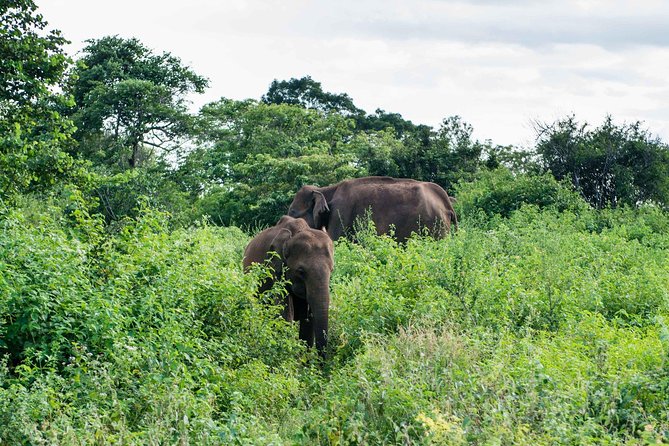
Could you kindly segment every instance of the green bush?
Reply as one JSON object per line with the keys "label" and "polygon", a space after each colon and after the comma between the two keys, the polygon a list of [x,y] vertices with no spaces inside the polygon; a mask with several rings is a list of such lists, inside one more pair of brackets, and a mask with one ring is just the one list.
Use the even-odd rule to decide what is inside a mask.
{"label": "green bush", "polygon": [[588,204],[566,184],[556,181],[552,175],[548,174],[539,175],[530,173],[522,174],[514,174],[509,169],[502,167],[495,170],[481,171],[476,180],[469,182],[459,182],[454,190],[458,200],[456,209],[461,220],[473,217],[482,212],[486,217],[498,216],[507,217],[526,204],[536,205],[540,208],[551,208],[559,211],[568,210],[576,212],[589,208]]}
{"label": "green bush", "polygon": [[196,217],[194,205],[188,197],[188,193],[180,189],[169,169],[164,164],[156,164],[151,166],[137,168],[120,172],[114,172],[109,169],[103,169],[95,176],[95,180],[90,192],[97,198],[97,205],[93,211],[103,215],[107,223],[117,223],[125,218],[136,218],[140,209],[147,206],[161,211],[170,213],[172,223],[181,226],[190,224]]}
{"label": "green bush", "polygon": [[267,270],[261,267],[243,275],[240,261],[249,236],[238,229],[201,224],[175,230],[169,215],[144,207],[109,231],[75,189],[49,203],[27,198],[0,216],[0,443],[15,444],[165,444],[639,444],[669,441],[669,340],[669,216],[653,208],[567,211],[524,204],[505,218],[462,219],[459,230],[443,241],[417,235],[401,246],[390,237],[374,235],[373,226],[358,232],[358,242],[336,242],[328,355],[323,363],[298,338],[297,327],[280,319],[278,308],[269,304],[281,287],[255,297],[256,286]]}
{"label": "green bush", "polygon": [[4,359],[4,370],[0,377],[0,442],[14,444],[42,442],[73,443],[79,441],[92,443],[103,437],[110,442],[144,444],[153,441],[185,441],[217,443],[226,431],[226,419],[238,412],[254,427],[251,410],[259,400],[271,401],[271,411],[259,411],[257,418],[272,417],[284,410],[302,385],[298,378],[312,372],[298,361],[307,352],[297,337],[296,328],[280,319],[278,309],[254,297],[254,289],[262,270],[248,276],[241,273],[241,256],[248,237],[236,228],[195,227],[189,230],[168,231],[167,215],[144,209],[137,220],[127,220],[115,236],[75,237],[67,225],[45,213],[38,221],[30,221],[17,209],[4,216],[0,233],[0,354]]}

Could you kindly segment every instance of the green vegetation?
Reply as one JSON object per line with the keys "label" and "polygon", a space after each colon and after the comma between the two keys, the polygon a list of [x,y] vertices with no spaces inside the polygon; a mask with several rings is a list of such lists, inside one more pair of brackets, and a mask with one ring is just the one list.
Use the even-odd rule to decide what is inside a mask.
{"label": "green vegetation", "polygon": [[136,39],[123,39],[115,36],[94,40],[89,40],[81,58],[70,74],[66,90],[74,98],[75,106],[71,112],[73,121],[77,127],[78,151],[80,155],[103,165],[116,166],[121,169],[138,167],[145,160],[151,161],[154,152],[174,150],[180,139],[187,135],[191,118],[187,112],[185,95],[190,92],[203,92],[208,81],[182,65],[179,59],[167,53],[155,55]]}
{"label": "green vegetation", "polygon": [[[471,126],[456,116],[444,119],[439,129],[411,123],[396,113],[359,110],[348,95],[328,93],[310,77],[273,82],[261,100],[236,101],[223,98],[190,115],[184,94],[203,90],[207,82],[168,53],[157,55],[135,40],[110,37],[92,41],[74,68],[61,49],[65,41],[57,31],[48,31],[32,0],[0,5],[0,69],[0,379],[0,444],[326,444],[669,444],[669,231],[668,146],[635,123],[616,125],[610,117],[594,131],[570,118],[542,126],[535,147],[524,150],[473,140]],[[443,241],[417,235],[402,246],[363,227],[356,243],[336,242],[329,345],[325,361],[299,341],[297,327],[282,320],[275,302],[280,285],[260,297],[253,294],[267,271],[261,267],[243,275],[242,252],[255,229],[276,222],[299,187],[374,173],[436,181],[457,197],[459,231]]]}
{"label": "green vegetation", "polygon": [[[403,248],[387,237],[362,236],[360,244],[337,243],[328,358],[320,369],[316,355],[298,341],[297,327],[281,320],[269,297],[255,299],[252,293],[263,271],[242,275],[241,254],[249,236],[236,229],[202,225],[172,230],[165,215],[145,208],[112,236],[106,234],[103,219],[81,212],[75,196],[45,209],[30,200],[3,214],[0,233],[0,353],[4,359],[0,379],[0,440],[10,444],[49,442],[131,444],[192,442],[198,444],[482,443],[585,444],[668,441],[669,331],[669,217],[656,209],[577,212],[525,206],[506,219],[495,215],[483,227],[464,217],[458,234],[445,240],[414,238]],[[62,207],[76,208],[64,217]]]}
{"label": "green vegetation", "polygon": [[559,179],[567,178],[590,204],[598,208],[625,204],[634,205],[640,202],[654,201],[666,204],[667,194],[669,190],[669,152],[666,145],[643,129],[639,122],[620,126],[614,124],[611,117],[607,116],[603,124],[594,130],[589,130],[587,124],[579,124],[572,116],[548,125],[540,125],[537,152],[542,158],[544,165]]}
{"label": "green vegetation", "polygon": [[71,136],[74,130],[70,121],[64,119],[58,111],[61,106],[72,105],[67,97],[54,93],[53,89],[62,82],[68,61],[61,47],[67,42],[58,31],[43,32],[47,24],[36,12],[36,5],[29,0],[15,2],[4,1],[0,3],[0,96],[0,200],[11,200],[15,194],[29,191],[42,190],[55,182],[66,178],[70,180],[76,170],[74,161],[64,150],[73,142]]}

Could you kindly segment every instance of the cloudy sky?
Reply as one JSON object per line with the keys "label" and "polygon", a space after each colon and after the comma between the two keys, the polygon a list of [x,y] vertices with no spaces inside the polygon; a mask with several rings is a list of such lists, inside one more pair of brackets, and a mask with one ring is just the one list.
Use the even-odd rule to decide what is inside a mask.
{"label": "cloudy sky", "polygon": [[494,143],[528,146],[534,141],[533,121],[550,121],[574,113],[579,120],[598,125],[608,113],[619,123],[643,120],[647,128],[669,143],[669,2],[664,0],[459,0],[188,0],[37,0],[38,8],[52,28],[60,29],[72,43],[67,50],[74,56],[87,39],[113,35],[136,37],[156,52],[169,51],[211,81],[207,93],[192,99],[195,107],[222,97],[240,99],[261,97],[272,80],[311,75],[326,91],[349,94],[357,106],[371,113],[377,108],[398,113],[416,123],[438,126],[444,117],[457,114],[474,127],[477,139],[491,139]]}

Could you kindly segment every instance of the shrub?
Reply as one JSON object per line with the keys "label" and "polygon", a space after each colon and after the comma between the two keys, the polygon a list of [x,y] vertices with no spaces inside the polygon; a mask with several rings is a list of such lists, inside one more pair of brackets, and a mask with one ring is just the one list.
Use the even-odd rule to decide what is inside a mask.
{"label": "shrub", "polygon": [[469,182],[461,182],[457,184],[455,194],[458,200],[457,208],[461,221],[480,212],[489,217],[498,215],[506,218],[525,204],[535,205],[541,208],[551,208],[560,211],[568,210],[573,211],[587,210],[588,206],[567,184],[557,182],[550,174],[514,174],[505,167],[490,171],[482,171],[476,180]]}

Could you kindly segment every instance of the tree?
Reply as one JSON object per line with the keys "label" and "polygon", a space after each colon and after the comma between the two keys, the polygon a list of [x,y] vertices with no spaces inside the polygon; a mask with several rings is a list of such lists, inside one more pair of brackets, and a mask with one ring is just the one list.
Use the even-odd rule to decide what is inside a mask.
{"label": "tree", "polygon": [[187,111],[186,94],[193,92],[203,92],[209,81],[198,75],[169,53],[155,54],[136,39],[124,39],[117,36],[109,36],[98,40],[89,40],[83,56],[71,74],[68,90],[74,97],[76,104],[72,117],[78,128],[75,136],[80,143],[79,150],[80,155],[95,161],[124,168],[135,168],[145,160],[178,147],[181,139],[190,133],[191,118]]}
{"label": "tree", "polygon": [[485,165],[487,169],[494,170],[500,167],[504,167],[514,174],[540,174],[542,170],[538,157],[535,151],[526,149],[522,149],[511,145],[506,146],[494,145],[489,141],[485,141],[483,149],[483,155],[485,159]]}
{"label": "tree", "polygon": [[67,104],[69,98],[54,92],[61,82],[69,62],[63,52],[62,46],[67,42],[57,30],[45,31],[48,23],[36,12],[37,8],[33,0],[0,1],[0,172],[0,200],[21,192],[44,189],[76,172],[74,160],[62,150],[72,142],[71,135],[74,129],[71,122],[59,113],[58,109]]}
{"label": "tree", "polygon": [[376,131],[357,132],[351,142],[351,145],[358,159],[357,163],[363,169],[364,175],[371,175],[401,177],[400,168],[397,163],[396,156],[404,151],[404,144],[397,138],[392,128],[388,128],[384,130]]}
{"label": "tree", "polygon": [[393,129],[398,138],[403,139],[415,133],[421,126],[414,125],[411,121],[405,119],[398,113],[387,112],[381,109],[377,109],[374,113],[356,117],[356,125],[357,129],[365,131],[379,131]]}
{"label": "tree", "polygon": [[472,139],[473,127],[458,116],[451,116],[443,120],[433,139],[431,146],[427,152],[425,161],[426,165],[425,170],[428,180],[439,184],[447,190],[452,189],[453,184],[459,180],[470,180],[482,165],[481,157],[483,148],[482,144]]}
{"label": "tree", "polygon": [[221,99],[202,108],[198,126],[202,141],[197,149],[189,154],[178,173],[183,184],[190,189],[194,197],[200,197],[198,202],[202,213],[211,216],[213,221],[224,224],[263,225],[273,224],[285,213],[295,191],[305,184],[325,185],[362,174],[363,170],[356,158],[356,146],[351,143],[354,132],[353,121],[337,113],[327,113],[290,104],[269,104],[252,100],[240,101]]}
{"label": "tree", "polygon": [[351,98],[346,94],[337,94],[324,92],[320,83],[314,80],[309,75],[299,79],[293,78],[287,81],[279,81],[275,79],[271,84],[267,93],[262,97],[262,101],[267,104],[281,104],[298,105],[302,107],[318,110],[324,112],[336,112],[346,116],[364,115],[364,111],[355,107]]}
{"label": "tree", "polygon": [[485,146],[472,138],[473,127],[457,116],[451,116],[443,120],[441,126],[435,131],[431,126],[419,125],[414,127],[401,138],[402,146],[393,152],[391,156],[399,174],[402,177],[434,182],[451,191],[453,186],[460,179],[472,179],[474,174],[484,165],[481,156]]}
{"label": "tree", "polygon": [[262,97],[262,101],[267,104],[286,104],[295,105],[328,113],[337,113],[354,119],[357,131],[381,131],[393,128],[398,138],[403,138],[420,128],[404,118],[398,113],[387,112],[381,109],[377,109],[374,114],[366,114],[365,111],[355,106],[350,96],[345,93],[337,94],[324,91],[320,82],[315,81],[309,75],[298,79],[294,77],[286,81],[273,80],[267,93]]}
{"label": "tree", "polygon": [[354,119],[358,162],[367,175],[389,175],[435,182],[448,189],[458,180],[465,178],[469,180],[482,164],[481,157],[484,146],[471,138],[473,129],[458,116],[445,118],[437,131],[426,125],[415,125],[410,121],[405,119],[398,113],[390,113],[378,108],[373,114],[368,114],[354,105],[352,99],[346,94],[335,94],[323,91],[321,84],[308,76],[299,79],[293,78],[288,81],[273,81],[267,93],[263,96],[262,101],[268,104],[290,104],[327,113],[335,113]]}
{"label": "tree", "polygon": [[653,137],[636,122],[631,124],[615,125],[611,116],[607,116],[603,124],[593,130],[589,129],[587,123],[579,124],[573,115],[550,124],[537,124],[537,142],[536,151],[540,157],[544,168],[552,172],[558,180],[567,178],[588,202],[596,208],[613,207],[625,204],[634,206],[646,202],[654,202],[664,206],[669,205],[669,147],[659,139]]}

